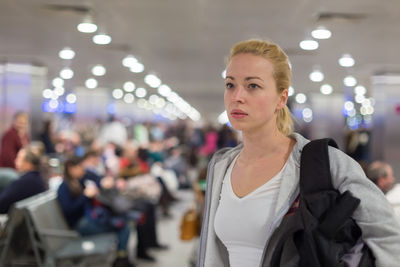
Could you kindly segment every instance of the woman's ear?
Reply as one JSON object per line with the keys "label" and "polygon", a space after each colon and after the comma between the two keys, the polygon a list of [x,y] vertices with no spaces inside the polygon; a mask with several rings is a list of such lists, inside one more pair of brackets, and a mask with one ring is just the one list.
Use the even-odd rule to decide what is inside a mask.
{"label": "woman's ear", "polygon": [[279,95],[279,101],[277,106],[277,110],[279,110],[283,109],[286,105],[288,98],[288,89],[284,89]]}

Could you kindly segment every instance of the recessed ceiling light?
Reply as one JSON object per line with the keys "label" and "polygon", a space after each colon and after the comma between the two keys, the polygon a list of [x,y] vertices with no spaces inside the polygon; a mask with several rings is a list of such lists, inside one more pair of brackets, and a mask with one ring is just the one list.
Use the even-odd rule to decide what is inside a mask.
{"label": "recessed ceiling light", "polygon": [[106,45],[110,43],[111,43],[112,39],[109,35],[103,34],[98,34],[94,36],[93,37],[92,39],[95,44],[102,45]]}
{"label": "recessed ceiling light", "polygon": [[144,88],[140,87],[136,89],[135,93],[137,97],[142,98],[146,96],[147,94],[147,90]]}
{"label": "recessed ceiling light", "polygon": [[307,99],[306,95],[302,93],[298,93],[295,98],[296,102],[300,104],[301,104],[305,103]]}
{"label": "recessed ceiling light", "polygon": [[95,65],[92,69],[92,74],[96,76],[102,76],[106,74],[106,69],[103,65],[97,64],[99,65]]}
{"label": "recessed ceiling light", "polygon": [[320,87],[320,92],[325,95],[330,95],[333,91],[333,90],[332,86],[328,84],[325,84]]}
{"label": "recessed ceiling light", "polygon": [[317,70],[315,70],[311,73],[310,73],[309,77],[311,81],[316,82],[320,82],[324,80],[324,75],[321,71]]}
{"label": "recessed ceiling light", "polygon": [[222,78],[225,79],[226,77],[226,68],[221,74]]}
{"label": "recessed ceiling light", "polygon": [[93,78],[90,78],[85,81],[85,86],[90,89],[93,89],[97,87],[98,85],[98,84],[97,80]]}
{"label": "recessed ceiling light", "polygon": [[345,67],[350,67],[354,66],[355,62],[355,61],[350,54],[344,54],[338,61],[340,66]]}
{"label": "recessed ceiling light", "polygon": [[353,110],[354,108],[354,103],[350,101],[346,101],[344,104],[344,108],[348,111]]}
{"label": "recessed ceiling light", "polygon": [[69,60],[74,58],[75,57],[75,53],[71,48],[67,47],[64,48],[59,52],[59,56],[62,60],[63,59]]}
{"label": "recessed ceiling light", "polygon": [[121,99],[123,96],[123,90],[118,88],[117,88],[113,90],[112,93],[113,97],[116,99]]}
{"label": "recessed ceiling light", "polygon": [[124,98],[124,102],[130,104],[134,102],[134,95],[130,93],[126,93],[128,94],[125,94]]}
{"label": "recessed ceiling light", "polygon": [[79,31],[83,33],[92,33],[96,31],[97,29],[97,25],[93,23],[90,19],[86,19],[85,21],[77,25],[78,32]]}
{"label": "recessed ceiling light", "polygon": [[48,89],[44,89],[42,93],[42,96],[47,99],[51,99],[52,95],[53,95],[53,91],[51,89],[47,88]]}
{"label": "recessed ceiling light", "polygon": [[161,81],[156,75],[152,74],[147,74],[149,75],[146,75],[144,79],[145,83],[149,85],[151,87],[156,88],[160,86],[161,85]]}
{"label": "recessed ceiling light", "polygon": [[64,85],[64,80],[58,77],[54,79],[53,78],[52,85],[55,87],[63,87]]}
{"label": "recessed ceiling light", "polygon": [[304,40],[302,41],[301,41],[299,45],[300,45],[300,47],[304,50],[314,50],[318,49],[319,45],[317,41],[313,40]]}
{"label": "recessed ceiling light", "polygon": [[62,69],[59,74],[62,79],[71,79],[74,75],[74,74],[73,70],[67,67],[63,69]]}
{"label": "recessed ceiling light", "polygon": [[354,93],[358,95],[365,95],[367,90],[366,89],[364,86],[360,85],[356,86],[354,89]]}
{"label": "recessed ceiling light", "polygon": [[345,77],[343,81],[345,86],[351,87],[356,85],[357,83],[357,82],[356,78],[350,75],[346,77]]}
{"label": "recessed ceiling light", "polygon": [[130,68],[132,66],[139,61],[132,55],[129,55],[125,57],[122,61],[123,66]]}
{"label": "recessed ceiling light", "polygon": [[140,73],[144,71],[144,65],[142,63],[136,62],[137,63],[132,63],[134,64],[130,67],[130,71],[134,73]]}
{"label": "recessed ceiling light", "polygon": [[309,108],[304,108],[302,112],[302,114],[304,121],[309,122],[311,122],[313,117],[313,113],[311,109]]}
{"label": "recessed ceiling light", "polygon": [[75,94],[71,93],[66,96],[66,100],[68,103],[72,103],[71,104],[76,102],[77,98]]}
{"label": "recessed ceiling light", "polygon": [[317,39],[328,39],[330,38],[332,34],[331,31],[330,31],[324,27],[321,26],[311,32],[312,37],[316,38]]}
{"label": "recessed ceiling light", "polygon": [[61,96],[65,93],[65,89],[62,87],[58,87],[54,88],[54,93],[59,96]]}
{"label": "recessed ceiling light", "polygon": [[172,91],[170,87],[167,85],[164,84],[162,85],[158,88],[158,93],[163,96],[165,97],[169,97],[168,96],[171,92]]}
{"label": "recessed ceiling light", "polygon": [[123,87],[126,92],[132,92],[134,91],[136,87],[134,83],[130,81],[126,82],[125,82],[123,86]]}

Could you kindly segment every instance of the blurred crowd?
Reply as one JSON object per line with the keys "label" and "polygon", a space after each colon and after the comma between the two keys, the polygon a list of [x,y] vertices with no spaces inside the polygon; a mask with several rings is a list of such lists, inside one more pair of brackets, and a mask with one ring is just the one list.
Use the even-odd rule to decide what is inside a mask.
{"label": "blurred crowd", "polygon": [[149,261],[156,261],[155,257],[149,253],[149,248],[168,249],[168,245],[159,243],[157,235],[157,221],[160,215],[169,218],[171,205],[178,200],[176,194],[178,190],[192,189],[198,185],[198,180],[205,180],[204,173],[210,156],[219,148],[237,145],[238,139],[235,132],[225,125],[218,129],[210,125],[199,127],[184,121],[173,123],[156,122],[130,123],[111,116],[105,121],[99,120],[83,122],[73,117],[64,117],[43,121],[43,130],[35,135],[29,132],[29,113],[18,112],[13,117],[12,124],[6,132],[2,133],[0,153],[0,213],[6,214],[11,211],[14,203],[47,190],[56,190],[59,203],[68,225],[84,236],[108,232],[115,232],[118,238],[118,248],[113,266],[134,266],[128,258],[127,245],[131,230],[137,232],[135,257]]}

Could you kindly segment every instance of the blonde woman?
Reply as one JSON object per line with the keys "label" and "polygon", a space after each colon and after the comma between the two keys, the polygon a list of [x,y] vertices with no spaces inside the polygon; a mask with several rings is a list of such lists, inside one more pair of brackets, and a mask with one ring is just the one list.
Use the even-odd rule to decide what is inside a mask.
{"label": "blonde woman", "polygon": [[[291,115],[286,105],[291,75],[287,56],[278,45],[266,41],[250,40],[235,44],[228,58],[226,72],[224,101],[230,122],[233,128],[242,132],[243,140],[242,144],[232,149],[226,149],[216,152],[209,164],[207,182],[206,204],[201,239],[198,267],[249,267],[270,266],[266,257],[272,248],[268,247],[270,239],[295,200],[299,192],[299,172],[301,149],[309,141],[293,131]],[[358,164],[339,150],[329,147],[329,154],[333,186],[341,192],[348,190],[362,202],[352,216],[362,230],[364,240],[372,251],[376,259],[376,266],[396,266],[400,260],[400,227],[394,217],[390,206],[382,194],[366,177]],[[299,266],[295,248],[283,256],[288,264],[283,266]]]}

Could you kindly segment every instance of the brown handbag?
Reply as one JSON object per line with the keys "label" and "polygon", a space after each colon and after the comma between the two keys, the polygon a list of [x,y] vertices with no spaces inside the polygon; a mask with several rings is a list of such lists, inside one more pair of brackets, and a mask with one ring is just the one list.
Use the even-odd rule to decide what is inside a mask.
{"label": "brown handbag", "polygon": [[180,230],[180,239],[185,241],[189,241],[195,237],[200,235],[201,225],[201,220],[200,216],[198,212],[195,208],[189,208],[184,214],[181,221]]}

